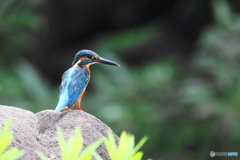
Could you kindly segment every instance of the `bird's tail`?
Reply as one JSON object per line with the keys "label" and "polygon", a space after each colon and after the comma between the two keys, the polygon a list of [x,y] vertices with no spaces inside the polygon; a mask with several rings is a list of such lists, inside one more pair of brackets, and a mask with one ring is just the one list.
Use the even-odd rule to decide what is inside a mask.
{"label": "bird's tail", "polygon": [[66,98],[65,97],[63,93],[62,95],[60,95],[58,103],[54,111],[55,112],[60,112],[64,107],[68,106],[67,103],[68,99]]}
{"label": "bird's tail", "polygon": [[54,112],[59,112],[67,105],[58,104],[55,109]]}

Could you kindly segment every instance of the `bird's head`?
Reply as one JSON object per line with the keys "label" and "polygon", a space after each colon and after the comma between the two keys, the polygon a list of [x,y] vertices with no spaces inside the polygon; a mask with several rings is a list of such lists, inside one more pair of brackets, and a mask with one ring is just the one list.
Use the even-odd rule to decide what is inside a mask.
{"label": "bird's head", "polygon": [[74,59],[72,63],[72,65],[76,65],[77,64],[79,66],[89,66],[96,63],[108,64],[109,65],[120,66],[120,65],[112,61],[101,57],[96,53],[90,50],[82,50],[78,52],[76,53],[78,54],[76,54]]}

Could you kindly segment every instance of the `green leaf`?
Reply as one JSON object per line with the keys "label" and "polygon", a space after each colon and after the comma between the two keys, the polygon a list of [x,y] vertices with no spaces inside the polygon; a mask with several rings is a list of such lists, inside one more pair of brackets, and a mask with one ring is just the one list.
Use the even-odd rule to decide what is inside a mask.
{"label": "green leaf", "polygon": [[112,160],[119,160],[120,157],[119,156],[117,146],[113,135],[110,129],[108,132],[108,140],[107,138],[104,142],[107,149],[109,155],[111,159]]}
{"label": "green leaf", "polygon": [[141,160],[143,155],[143,152],[136,152],[138,153],[134,154],[131,160]]}
{"label": "green leaf", "polygon": [[1,141],[0,150],[0,160],[15,160],[21,157],[24,153],[23,151],[19,151],[18,149],[14,148],[7,150],[7,148],[10,144],[12,140],[13,136],[13,134],[9,131],[10,129],[11,124],[11,120],[10,119],[6,121],[4,127],[1,129],[0,134],[0,143]]}
{"label": "green leaf", "polygon": [[21,151],[17,150],[19,149],[13,148],[7,151],[1,155],[0,154],[0,159],[3,160],[15,160],[21,157],[24,153],[25,152]]}
{"label": "green leaf", "polygon": [[5,124],[2,130],[3,133],[9,132],[9,131],[12,121],[13,120],[9,119],[5,122]]}
{"label": "green leaf", "polygon": [[48,160],[48,158],[41,152],[40,151],[36,151],[36,153],[41,159],[42,160]]}
{"label": "green leaf", "polygon": [[95,151],[93,154],[93,155],[96,159],[97,160],[103,160],[99,155],[99,153],[98,155]]}
{"label": "green leaf", "polygon": [[65,160],[90,160],[95,154],[98,160],[101,160],[101,158],[95,151],[95,149],[105,140],[103,139],[99,139],[98,141],[94,142],[90,145],[81,153],[83,146],[83,139],[80,128],[78,126],[75,130],[75,134],[71,137],[70,137],[68,142],[65,141],[63,134],[59,126],[57,129],[59,137],[58,143],[59,143],[62,153],[62,159]]}
{"label": "green leaf", "polygon": [[120,159],[129,159],[132,155],[131,151],[132,152],[133,151],[134,143],[134,138],[133,136],[129,134],[124,131],[123,131],[120,137],[120,140],[118,148],[118,152],[120,156]]}
{"label": "green leaf", "polygon": [[134,135],[131,134],[124,131],[120,134],[119,144],[117,148],[116,143],[113,135],[111,131],[108,131],[108,140],[107,138],[104,142],[106,146],[108,153],[111,159],[112,160],[141,160],[143,153],[141,152],[137,152],[147,140],[147,137],[142,138],[140,142],[135,146],[135,142]]}
{"label": "green leaf", "polygon": [[9,131],[12,119],[11,121],[10,119],[6,121],[4,126],[0,132],[0,142],[1,140],[0,155],[5,149],[6,151],[6,149],[10,144],[12,140],[13,135]]}
{"label": "green leaf", "polygon": [[[72,159],[77,159],[82,149],[83,145],[83,140],[80,129],[78,126],[75,130],[75,134],[74,137],[71,137],[72,143],[71,141],[71,146],[72,150],[71,148]],[[69,143],[70,145],[70,142]]]}
{"label": "green leaf", "polygon": [[94,154],[96,149],[98,148],[101,143],[103,143],[104,139],[100,139],[94,142],[90,145],[83,151],[78,159],[79,160],[90,160]]}
{"label": "green leaf", "polygon": [[7,149],[7,148],[10,144],[12,140],[13,135],[10,133],[2,133],[5,135],[2,135],[0,141],[1,141],[0,154],[5,150]]}
{"label": "green leaf", "polygon": [[63,160],[70,160],[70,157],[68,157],[68,147],[63,135],[62,131],[61,131],[60,127],[57,127],[58,135],[59,137],[58,142],[62,152],[62,156]]}
{"label": "green leaf", "polygon": [[134,153],[136,153],[143,145],[147,140],[149,138],[145,136],[145,138],[144,136],[136,146],[134,149]]}
{"label": "green leaf", "polygon": [[216,1],[212,1],[213,5],[215,19],[218,24],[224,29],[229,29],[231,27],[232,21],[232,16],[229,4],[224,0],[214,0]]}

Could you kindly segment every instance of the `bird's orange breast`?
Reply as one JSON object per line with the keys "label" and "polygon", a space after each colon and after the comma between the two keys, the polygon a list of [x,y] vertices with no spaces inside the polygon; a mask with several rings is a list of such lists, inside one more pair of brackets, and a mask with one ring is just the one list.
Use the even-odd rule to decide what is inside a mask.
{"label": "bird's orange breast", "polygon": [[90,73],[90,67],[87,65],[82,66]]}

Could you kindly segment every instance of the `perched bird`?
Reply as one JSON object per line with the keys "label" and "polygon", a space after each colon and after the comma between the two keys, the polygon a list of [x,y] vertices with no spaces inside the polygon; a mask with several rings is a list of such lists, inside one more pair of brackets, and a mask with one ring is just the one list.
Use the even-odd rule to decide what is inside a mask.
{"label": "perched bird", "polygon": [[58,112],[62,110],[63,109],[69,109],[70,111],[70,107],[74,105],[77,105],[78,110],[82,110],[81,107],[81,101],[86,88],[90,79],[90,70],[89,66],[96,63],[100,63],[117,66],[121,66],[120,65],[114,62],[107,59],[101,57],[97,54],[94,52],[90,50],[82,50],[78,52],[77,52],[74,59],[72,63],[72,67],[63,73],[62,77],[62,81],[60,87],[59,99],[58,103],[54,112]]}

